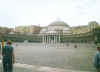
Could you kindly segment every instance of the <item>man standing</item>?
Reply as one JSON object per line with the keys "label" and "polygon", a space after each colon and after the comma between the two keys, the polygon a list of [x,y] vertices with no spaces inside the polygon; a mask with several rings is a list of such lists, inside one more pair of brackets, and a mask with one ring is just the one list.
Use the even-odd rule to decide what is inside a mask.
{"label": "man standing", "polygon": [[3,71],[6,72],[13,72],[13,65],[15,62],[14,50],[12,46],[11,47],[12,43],[9,39],[6,44],[8,44],[2,48],[2,53],[3,59],[2,63],[3,61]]}
{"label": "man standing", "polygon": [[94,65],[97,71],[98,72],[100,72],[100,46],[97,47],[97,52],[95,56],[94,57]]}

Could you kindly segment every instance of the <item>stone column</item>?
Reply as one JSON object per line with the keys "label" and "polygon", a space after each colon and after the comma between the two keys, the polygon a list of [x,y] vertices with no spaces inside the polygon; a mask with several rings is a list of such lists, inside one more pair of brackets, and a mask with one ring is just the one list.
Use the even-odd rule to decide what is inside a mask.
{"label": "stone column", "polygon": [[48,43],[48,34],[47,36],[47,45]]}
{"label": "stone column", "polygon": [[56,35],[54,35],[54,41],[56,45]]}
{"label": "stone column", "polygon": [[50,37],[49,35],[48,39],[49,45],[50,43]]}
{"label": "stone column", "polygon": [[58,39],[58,34],[57,34],[55,39],[56,43],[56,48],[58,48],[58,41],[57,37]]}
{"label": "stone column", "polygon": [[56,34],[55,37],[55,45],[57,41],[56,40]]}
{"label": "stone column", "polygon": [[44,35],[42,35],[42,43],[44,43]]}
{"label": "stone column", "polygon": [[48,34],[47,36],[47,45],[48,43]]}
{"label": "stone column", "polygon": [[45,35],[45,43],[47,43],[47,35]]}
{"label": "stone column", "polygon": [[55,39],[56,41],[57,44],[57,34]]}
{"label": "stone column", "polygon": [[45,41],[45,36],[43,34],[43,44]]}
{"label": "stone column", "polygon": [[47,42],[47,34],[46,36],[46,44]]}
{"label": "stone column", "polygon": [[45,36],[45,44],[46,42],[46,34]]}
{"label": "stone column", "polygon": [[54,44],[55,42],[55,35],[53,35],[54,39]]}
{"label": "stone column", "polygon": [[55,35],[55,40],[57,44],[57,35]]}
{"label": "stone column", "polygon": [[54,33],[53,35],[53,45],[54,43]]}
{"label": "stone column", "polygon": [[53,39],[52,37],[52,42],[54,45],[54,35],[52,34]]}
{"label": "stone column", "polygon": [[60,33],[59,35],[59,44],[60,42]]}
{"label": "stone column", "polygon": [[45,35],[43,35],[43,43],[45,43]]}
{"label": "stone column", "polygon": [[53,45],[55,42],[55,35],[53,33]]}

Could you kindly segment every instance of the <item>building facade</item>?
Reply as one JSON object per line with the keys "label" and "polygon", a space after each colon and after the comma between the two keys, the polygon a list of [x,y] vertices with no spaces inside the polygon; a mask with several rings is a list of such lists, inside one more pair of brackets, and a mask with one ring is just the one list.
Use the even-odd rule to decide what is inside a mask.
{"label": "building facade", "polygon": [[[95,38],[96,35],[94,35],[92,30],[98,27],[100,27],[98,23],[94,21],[90,22],[89,23],[88,25],[80,26],[72,27],[68,25],[68,24],[63,21],[55,21],[51,23],[47,26],[43,27],[31,25],[29,26],[20,26],[15,28],[15,33],[16,31],[15,35],[8,35],[9,37],[6,36],[5,38],[10,38],[10,39],[14,38],[13,39],[17,38],[16,40],[20,39],[21,40],[22,38],[23,42],[25,40],[29,40],[31,42],[35,42],[50,43],[58,43],[73,42],[91,42],[96,39]],[[16,34],[17,32],[21,34]]]}
{"label": "building facade", "polygon": [[47,26],[45,28],[41,29],[40,34],[42,37],[42,42],[45,43],[55,43],[59,42],[60,44],[61,40],[61,35],[72,35],[72,31],[70,26],[67,26],[69,25],[62,21],[56,21],[54,22],[53,22]]}
{"label": "building facade", "polygon": [[98,23],[94,21],[88,23],[90,24],[82,26],[71,27],[66,23],[63,21],[55,21],[49,24],[49,25],[42,29],[41,28],[40,34],[42,37],[42,42],[45,43],[53,43],[68,42],[89,42],[93,40],[94,39],[93,36],[92,31],[91,33],[92,29],[99,27],[99,24]]}
{"label": "building facade", "polygon": [[17,33],[29,35],[36,34],[37,32],[37,35],[40,31],[41,27],[39,26],[34,25],[30,25],[28,26],[19,26],[15,28],[15,32]]}

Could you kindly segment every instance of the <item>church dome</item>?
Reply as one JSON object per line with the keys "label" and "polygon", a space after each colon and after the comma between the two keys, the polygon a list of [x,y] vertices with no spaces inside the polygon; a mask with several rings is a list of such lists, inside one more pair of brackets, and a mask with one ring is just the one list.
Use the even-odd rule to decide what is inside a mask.
{"label": "church dome", "polygon": [[53,22],[49,25],[47,26],[64,26],[69,27],[69,25],[62,21],[55,21]]}

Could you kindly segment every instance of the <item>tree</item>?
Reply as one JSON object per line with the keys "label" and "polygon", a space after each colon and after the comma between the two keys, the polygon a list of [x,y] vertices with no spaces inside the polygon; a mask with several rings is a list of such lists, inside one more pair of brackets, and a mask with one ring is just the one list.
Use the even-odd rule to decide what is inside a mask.
{"label": "tree", "polygon": [[94,43],[96,44],[100,43],[100,26],[96,28],[95,28],[92,30],[94,38]]}

